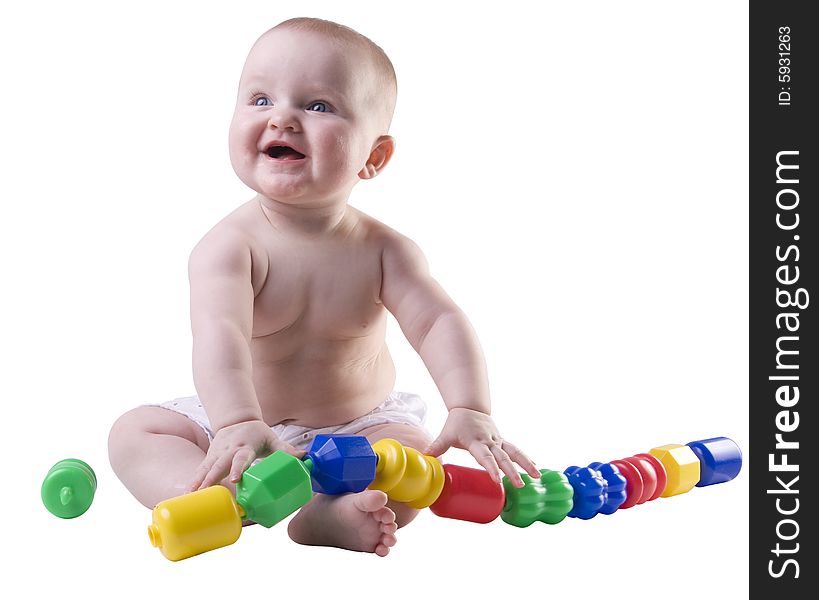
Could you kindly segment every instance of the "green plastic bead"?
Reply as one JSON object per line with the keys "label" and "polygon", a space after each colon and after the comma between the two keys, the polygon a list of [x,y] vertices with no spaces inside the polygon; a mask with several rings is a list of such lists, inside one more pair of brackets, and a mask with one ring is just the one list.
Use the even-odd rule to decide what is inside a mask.
{"label": "green plastic bead", "polygon": [[293,513],[312,499],[312,489],[309,468],[303,461],[282,451],[277,451],[246,470],[236,487],[236,502],[241,506],[245,513],[244,517],[269,528]]}
{"label": "green plastic bead", "polygon": [[540,479],[533,479],[522,472],[521,477],[525,485],[521,488],[517,488],[504,476],[503,483],[506,496],[506,501],[501,516],[502,520],[507,523],[518,527],[527,527],[536,521],[552,524],[556,524],[563,520],[573,507],[573,489],[567,478],[562,472],[542,469]]}
{"label": "green plastic bead", "polygon": [[95,473],[87,463],[77,459],[64,459],[55,464],[48,472],[41,486],[41,499],[47,510],[57,517],[68,519],[77,517],[85,513],[92,504],[97,485]]}

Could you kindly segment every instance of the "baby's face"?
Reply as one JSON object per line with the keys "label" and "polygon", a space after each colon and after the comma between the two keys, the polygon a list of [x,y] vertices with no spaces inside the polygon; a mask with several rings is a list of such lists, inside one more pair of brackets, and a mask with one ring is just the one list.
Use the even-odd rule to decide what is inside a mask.
{"label": "baby's face", "polygon": [[367,99],[372,90],[372,77],[357,50],[324,38],[317,33],[282,29],[267,33],[252,49],[242,74],[235,111],[230,127],[229,142],[232,167],[244,183],[264,196],[287,204],[312,206],[347,197],[365,163],[379,133]]}

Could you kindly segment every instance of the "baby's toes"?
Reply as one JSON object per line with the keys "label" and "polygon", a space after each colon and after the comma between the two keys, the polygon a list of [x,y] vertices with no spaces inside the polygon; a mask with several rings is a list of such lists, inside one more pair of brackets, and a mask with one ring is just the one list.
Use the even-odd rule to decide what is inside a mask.
{"label": "baby's toes", "polygon": [[391,534],[383,534],[380,539],[375,549],[375,553],[379,556],[385,556],[389,553],[389,549],[395,545],[397,541],[396,535]]}
{"label": "baby's toes", "polygon": [[398,528],[397,523],[393,522],[389,523],[381,523],[380,528],[381,532],[385,534],[395,534]]}
{"label": "baby's toes", "polygon": [[372,515],[375,520],[383,525],[387,525],[395,522],[395,513],[389,507],[384,507],[372,513]]}
{"label": "baby's toes", "polygon": [[366,490],[352,496],[353,500],[353,505],[360,511],[364,513],[369,513],[375,515],[383,511],[388,500],[387,496],[384,492],[377,490]]}

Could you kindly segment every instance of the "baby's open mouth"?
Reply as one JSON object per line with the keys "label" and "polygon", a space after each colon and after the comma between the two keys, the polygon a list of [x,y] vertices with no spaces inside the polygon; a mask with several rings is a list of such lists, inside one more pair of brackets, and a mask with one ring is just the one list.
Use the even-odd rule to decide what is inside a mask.
{"label": "baby's open mouth", "polygon": [[273,159],[284,160],[296,160],[305,158],[305,155],[286,145],[275,145],[267,148],[267,155]]}

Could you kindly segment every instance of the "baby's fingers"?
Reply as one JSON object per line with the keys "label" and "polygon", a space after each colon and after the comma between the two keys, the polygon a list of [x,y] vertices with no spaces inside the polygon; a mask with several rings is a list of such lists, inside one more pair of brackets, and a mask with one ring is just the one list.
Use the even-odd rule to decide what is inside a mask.
{"label": "baby's fingers", "polygon": [[201,482],[198,489],[203,489],[214,485],[222,480],[227,475],[232,462],[233,457],[229,454],[223,454],[214,462]]}
{"label": "baby's fingers", "polygon": [[514,464],[505,450],[500,446],[493,446],[491,450],[500,468],[506,476],[512,483],[516,487],[523,487],[524,484]]}
{"label": "baby's fingers", "polygon": [[307,450],[301,450],[290,444],[281,440],[277,440],[276,444],[274,446],[274,451],[280,450],[292,455],[298,458],[303,458],[307,454]]}
{"label": "baby's fingers", "polygon": [[194,474],[186,491],[188,493],[198,490],[205,479],[211,468],[213,461],[210,457],[206,457],[200,464],[194,472]]}
{"label": "baby's fingers", "polygon": [[256,457],[255,452],[249,448],[243,448],[238,450],[233,457],[229,478],[232,483],[237,483],[241,478],[243,473],[251,464]]}
{"label": "baby's fingers", "polygon": [[424,450],[422,454],[438,457],[445,453],[451,446],[451,441],[441,435],[427,446]]}
{"label": "baby's fingers", "polygon": [[501,481],[498,464],[492,451],[486,444],[476,441],[469,445],[468,450],[482,468],[483,467],[494,481],[498,483]]}
{"label": "baby's fingers", "polygon": [[536,465],[527,455],[511,443],[504,441],[503,444],[503,448],[512,460],[523,468],[528,475],[534,478],[540,478],[541,474]]}

